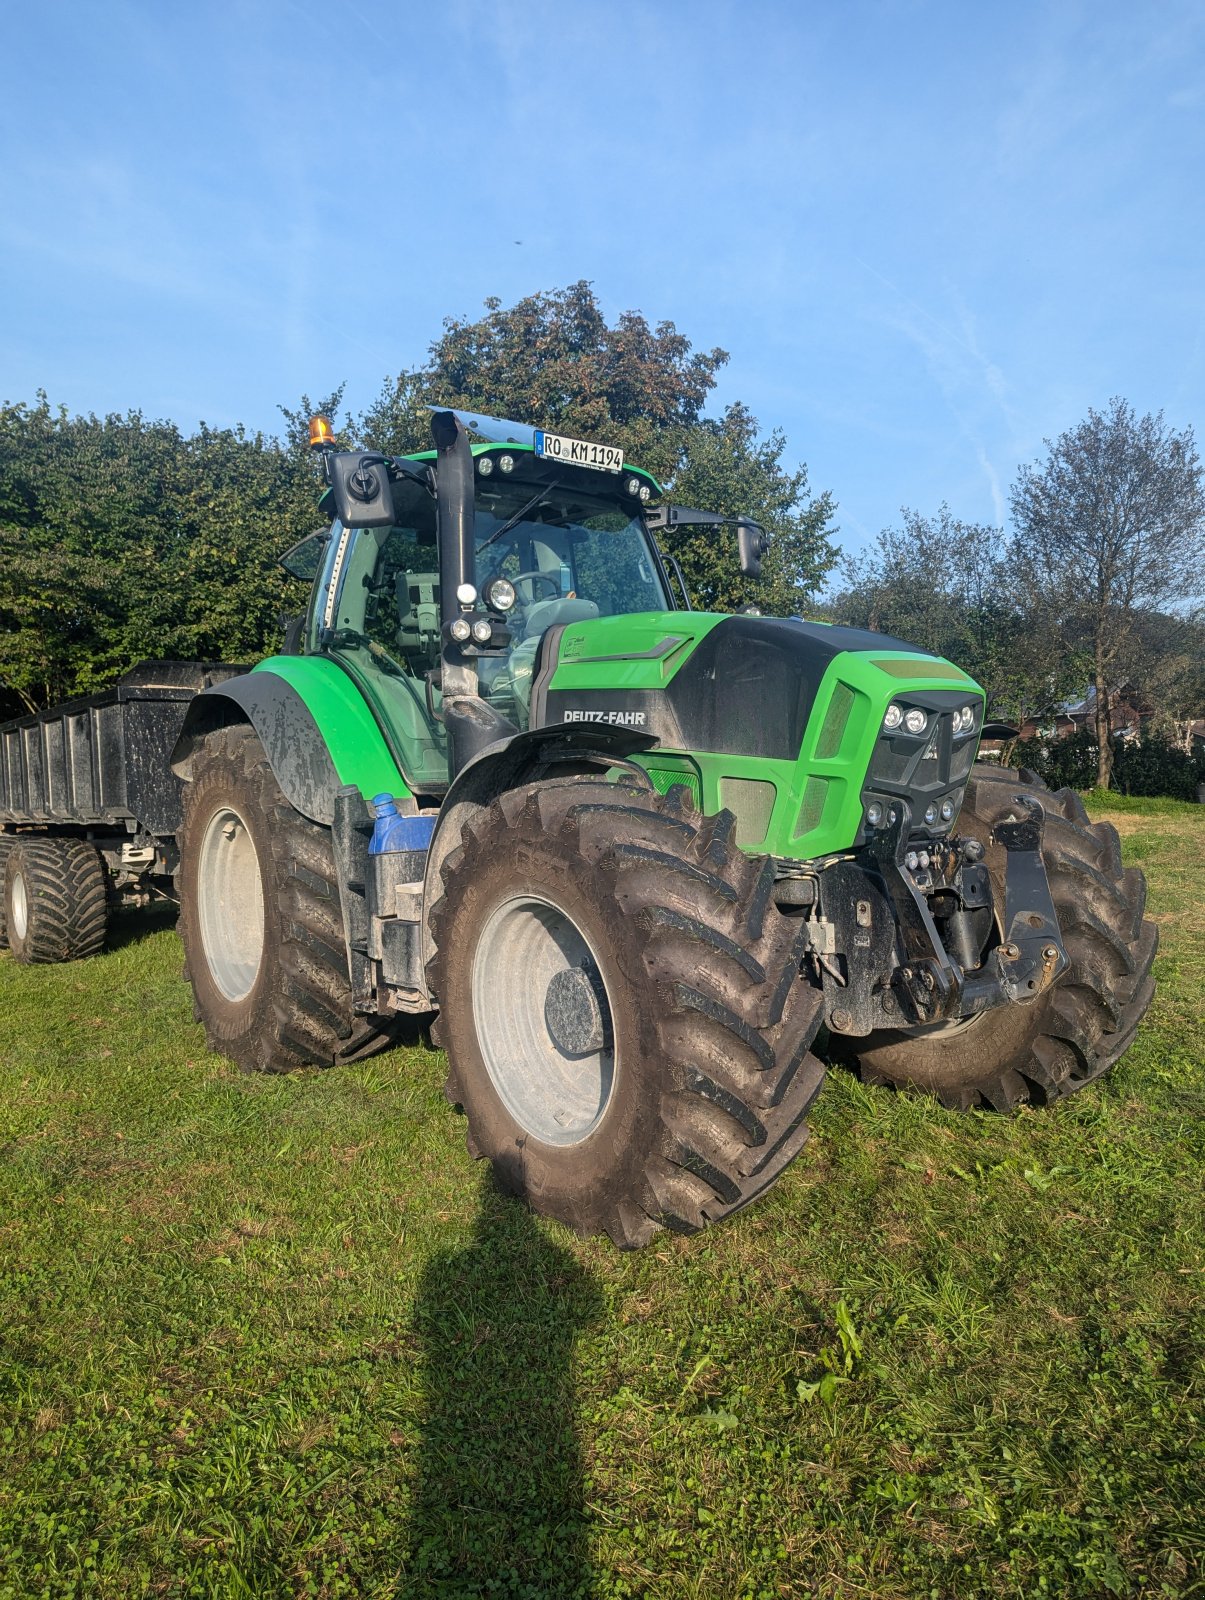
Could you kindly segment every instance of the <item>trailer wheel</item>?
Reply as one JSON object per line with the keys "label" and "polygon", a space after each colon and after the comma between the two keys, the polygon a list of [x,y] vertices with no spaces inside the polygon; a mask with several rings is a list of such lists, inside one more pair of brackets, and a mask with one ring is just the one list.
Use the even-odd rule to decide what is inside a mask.
{"label": "trailer wheel", "polygon": [[358,1016],[353,1007],[330,830],[303,818],[284,798],[261,744],[250,727],[240,724],[210,733],[194,757],[194,779],[185,786],[176,883],[181,903],[179,929],[185,950],[185,976],[193,987],[195,1018],[204,1024],[210,1048],[249,1070],[277,1072],[356,1059],[388,1046],[392,1036],[376,1019]]}
{"label": "trailer wheel", "polygon": [[8,949],[7,922],[7,896],[5,892],[5,873],[8,854],[15,840],[12,835],[0,834],[0,950]]}
{"label": "trailer wheel", "polygon": [[873,1034],[862,1039],[832,1040],[833,1049],[867,1081],[930,1092],[952,1109],[985,1107],[1008,1111],[1021,1103],[1047,1104],[1076,1092],[1105,1074],[1129,1047],[1155,990],[1151,970],[1159,939],[1156,925],[1143,917],[1147,888],[1141,871],[1123,868],[1117,831],[1108,823],[1092,824],[1078,795],[1072,790],[1051,791],[1035,776],[979,764],[974,767],[958,829],[981,840],[998,898],[1003,898],[1003,852],[991,842],[993,824],[1016,814],[1015,798],[1026,794],[1040,801],[1046,816],[1043,857],[1070,967],[1050,990],[1032,1005],[1006,1005],[964,1022]]}
{"label": "trailer wheel", "polygon": [[662,1225],[689,1234],[749,1203],[772,1184],[806,1141],[805,1115],[823,1080],[823,1067],[808,1049],[820,1023],[821,996],[801,974],[801,929],[771,904],[772,863],[744,855],[734,844],[732,815],[702,816],[679,787],[665,797],[591,780],[527,786],[500,797],[472,824],[443,867],[443,893],[432,912],[432,985],[441,1002],[441,1035],[451,1061],[446,1096],[466,1111],[470,1153],[492,1160],[505,1186],[582,1234],[606,1232],[622,1248],[644,1245]]}
{"label": "trailer wheel", "polygon": [[102,951],[107,929],[107,889],[105,869],[98,851],[82,839],[20,836],[11,840],[4,854],[4,924],[7,941],[15,959],[22,964],[50,964],[89,957]]}

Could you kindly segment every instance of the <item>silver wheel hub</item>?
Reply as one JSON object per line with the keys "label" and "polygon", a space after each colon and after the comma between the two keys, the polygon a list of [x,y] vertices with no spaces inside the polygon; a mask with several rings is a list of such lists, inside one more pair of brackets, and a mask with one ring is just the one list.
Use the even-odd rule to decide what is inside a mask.
{"label": "silver wheel hub", "polygon": [[609,998],[597,958],[584,934],[567,914],[545,899],[525,894],[508,899],[494,910],[482,928],[472,963],[472,1003],[476,1033],[486,1070],[507,1111],[531,1136],[547,1144],[563,1146],[582,1142],[600,1122],[612,1098],[616,1073]]}
{"label": "silver wheel hub", "polygon": [[22,872],[19,867],[13,871],[11,895],[11,909],[12,931],[22,941],[26,936],[28,928],[28,895],[25,880]]}
{"label": "silver wheel hub", "polygon": [[264,947],[264,911],[262,877],[254,842],[244,819],[231,807],[222,807],[212,816],[205,829],[198,858],[196,897],[200,935],[208,968],[216,986],[229,1001],[241,1001],[250,993],[259,971]]}

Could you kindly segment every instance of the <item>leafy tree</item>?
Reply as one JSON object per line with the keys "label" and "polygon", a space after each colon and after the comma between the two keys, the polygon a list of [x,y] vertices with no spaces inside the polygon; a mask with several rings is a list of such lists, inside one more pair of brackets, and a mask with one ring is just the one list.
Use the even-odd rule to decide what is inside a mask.
{"label": "leafy tree", "polygon": [[1010,497],[1015,527],[1013,558],[1030,572],[1035,590],[1089,653],[1096,696],[1097,782],[1107,787],[1112,763],[1108,692],[1131,641],[1137,613],[1144,608],[1164,609],[1200,592],[1200,565],[1205,552],[1205,487],[1191,427],[1179,432],[1165,425],[1162,412],[1138,418],[1125,400],[1115,397],[1103,414],[1091,409],[1085,421],[1048,444],[1047,460],[1022,467]]}
{"label": "leafy tree", "polygon": [[1119,657],[1118,679],[1136,684],[1143,699],[1153,707],[1152,731],[1176,744],[1186,755],[1192,752],[1192,730],[1197,719],[1205,717],[1205,614],[1199,611],[1179,614],[1143,609],[1134,613],[1126,648]]}
{"label": "leafy tree", "polygon": [[1082,682],[1075,660],[1068,658],[1043,607],[1020,586],[1001,531],[988,526],[960,521],[944,503],[933,518],[903,508],[901,528],[883,530],[871,552],[847,558],[843,564],[844,586],[829,603],[833,620],[892,634],[953,660],[986,688],[993,714],[1021,721],[1048,713],[1057,700]]}
{"label": "leafy tree", "polygon": [[9,711],[32,710],[103,687],[146,656],[255,659],[272,644],[282,607],[299,601],[275,556],[315,524],[314,483],[309,464],[261,436],[205,427],[187,439],[171,423],[146,421],[141,415],[72,417],[40,396],[37,405],[0,408],[0,682],[8,692]]}
{"label": "leafy tree", "polygon": [[487,299],[485,315],[475,321],[446,319],[443,334],[432,344],[427,366],[392,379],[360,422],[364,438],[371,447],[393,454],[430,444],[428,405],[445,405],[547,426],[570,434],[622,445],[630,457],[663,479],[671,476],[683,457],[686,433],[698,422],[719,370],[729,359],[725,351],[696,352],[670,321],[651,327],[640,313],[626,312],[609,327],[589,283],[582,281],[563,289],[532,295],[505,309],[497,298]]}
{"label": "leafy tree", "polygon": [[695,604],[707,610],[732,611],[751,603],[767,614],[788,616],[803,613],[837,558],[830,536],[834,503],[828,491],[811,499],[805,466],[792,473],[781,464],[786,440],[780,431],[759,438],[757,421],[743,404],[734,403],[718,421],[703,420],[688,433],[684,462],[674,484],[674,499],[702,509],[747,514],[766,528],[772,538],[761,581],[744,578],[740,573],[735,530],[700,527],[668,530],[661,536],[665,548],[679,560]]}

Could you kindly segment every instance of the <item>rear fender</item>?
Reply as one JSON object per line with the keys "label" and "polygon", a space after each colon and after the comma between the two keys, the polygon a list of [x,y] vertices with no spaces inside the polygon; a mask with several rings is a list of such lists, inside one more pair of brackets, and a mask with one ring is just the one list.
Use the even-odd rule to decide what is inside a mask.
{"label": "rear fender", "polygon": [[216,728],[234,723],[251,723],[265,751],[286,800],[303,816],[329,827],[334,823],[336,793],[344,785],[354,785],[368,802],[379,793],[390,793],[404,803],[412,797],[370,710],[352,680],[333,663],[320,657],[273,657],[248,673],[209,688],[193,699],[171,758],[172,771],[187,782],[192,779],[194,757],[203,738]]}
{"label": "rear fender", "polygon": [[577,767],[605,769],[625,762],[631,755],[648,750],[657,742],[653,737],[619,726],[585,722],[568,726],[557,724],[531,730],[497,742],[481,752],[458,773],[445,798],[428,854],[423,899],[423,964],[425,970],[435,951],[430,935],[430,909],[442,891],[441,867],[459,846],[464,829],[500,795],[529,782]]}

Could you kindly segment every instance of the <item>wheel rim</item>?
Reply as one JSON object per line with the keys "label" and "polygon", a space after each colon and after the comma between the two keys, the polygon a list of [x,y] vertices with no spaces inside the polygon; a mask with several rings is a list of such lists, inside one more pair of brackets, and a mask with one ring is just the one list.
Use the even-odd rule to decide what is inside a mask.
{"label": "wheel rim", "polygon": [[613,1096],[616,1076],[610,1002],[597,957],[582,931],[563,910],[536,896],[518,896],[501,903],[486,921],[478,940],[472,966],[472,1000],[475,1028],[484,1063],[494,1087],[509,1113],[532,1137],[555,1147],[577,1144],[589,1136],[602,1119]]}
{"label": "wheel rim", "polygon": [[217,987],[229,1001],[243,1000],[253,988],[261,963],[264,940],[264,912],[261,871],[256,848],[245,820],[232,808],[225,806],[213,815],[206,827],[199,852],[196,897],[200,935],[208,968]]}
{"label": "wheel rim", "polygon": [[14,870],[11,882],[11,895],[10,914],[12,931],[19,940],[25,940],[28,928],[28,896],[25,880],[22,872],[18,866]]}

